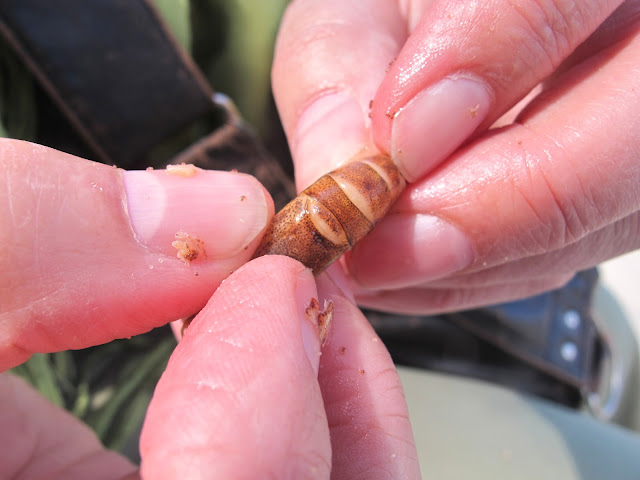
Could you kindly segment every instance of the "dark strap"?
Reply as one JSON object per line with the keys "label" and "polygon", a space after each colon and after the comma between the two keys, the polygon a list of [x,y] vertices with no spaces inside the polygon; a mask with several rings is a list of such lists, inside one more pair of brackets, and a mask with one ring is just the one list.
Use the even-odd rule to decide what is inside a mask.
{"label": "dark strap", "polygon": [[126,167],[143,156],[154,146],[169,135],[213,109],[212,90],[191,59],[175,42],[149,0],[55,0],[0,0],[0,31],[11,44],[101,161]]}
{"label": "dark strap", "polygon": [[232,101],[223,94],[216,93],[213,98],[213,102],[217,109],[225,113],[226,117],[222,126],[193,144],[172,159],[172,164],[189,163],[205,169],[234,170],[252,175],[262,183],[272,196],[276,210],[280,209],[296,195],[295,185],[292,178],[286,173],[276,158],[270,154],[248,125],[243,120]]}
{"label": "dark strap", "polygon": [[609,415],[604,410],[611,410],[611,403],[619,400],[622,386],[616,384],[613,374],[607,373],[608,364],[618,366],[617,353],[597,324],[591,312],[598,275],[596,268],[578,273],[565,287],[521,300],[485,308],[436,316],[418,317],[401,317],[375,312],[367,312],[367,316],[378,332],[397,363],[476,377],[527,391],[570,406],[576,406],[580,398],[603,418]]}

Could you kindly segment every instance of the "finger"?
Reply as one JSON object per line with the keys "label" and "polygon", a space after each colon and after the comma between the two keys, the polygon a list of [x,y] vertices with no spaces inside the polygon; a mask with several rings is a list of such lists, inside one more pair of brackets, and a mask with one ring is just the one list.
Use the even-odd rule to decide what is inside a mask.
{"label": "finger", "polygon": [[633,36],[640,18],[640,2],[627,0],[610,15],[591,36],[578,46],[570,56],[547,78],[540,84],[530,91],[528,95],[520,100],[514,107],[499,118],[496,122],[492,124],[492,128],[505,126],[515,122],[518,116],[534,98],[544,90],[545,85],[552,87],[555,79],[585,60]]}
{"label": "finger", "polygon": [[[0,185],[0,272],[0,371],[27,359],[32,353],[81,348],[141,333],[201,309],[222,279],[249,259],[273,211],[273,207],[262,186],[252,177],[235,173],[203,171],[186,167],[171,171],[125,172],[116,168],[87,161],[37,145],[4,139],[0,144],[0,163],[3,175]],[[175,255],[179,252],[190,254],[181,259]]]}
{"label": "finger", "polygon": [[540,255],[536,255],[471,273],[452,276],[426,283],[422,286],[433,288],[465,288],[485,286],[496,286],[536,279],[540,279],[568,274],[595,266],[607,260],[640,248],[640,214],[633,214],[599,230],[588,236],[564,248]]}
{"label": "finger", "polygon": [[640,19],[640,3],[636,0],[626,0],[602,23],[594,33],[581,44],[576,49],[558,68],[549,79],[545,80],[545,82],[549,81],[592,56],[628,38],[632,37],[637,29],[638,22]]}
{"label": "finger", "polygon": [[333,457],[332,479],[367,478],[421,479],[415,446],[402,386],[390,356],[383,344],[353,301],[335,282],[336,268],[331,276],[323,275],[317,280],[320,293],[334,301],[334,320],[329,340],[323,350],[320,366],[319,378],[330,428]]}
{"label": "finger", "polygon": [[93,432],[85,425],[65,411],[51,404],[22,380],[12,375],[2,374],[0,378],[0,429],[2,433],[0,448],[0,462],[3,478],[40,479],[62,478],[70,480],[91,478],[98,480],[102,479],[135,478],[136,467],[118,453],[105,450]]}
{"label": "finger", "polygon": [[274,95],[293,155],[298,186],[302,188],[336,166],[371,147],[368,113],[370,104],[388,65],[397,53],[406,36],[406,24],[396,3],[383,0],[362,0],[357,2],[297,0],[290,5],[282,21],[277,42],[272,75]]}
{"label": "finger", "polygon": [[141,439],[142,473],[144,478],[328,478],[331,465],[331,453],[328,428],[317,378],[320,347],[317,329],[306,314],[311,298],[317,298],[315,282],[310,271],[290,258],[267,255],[245,265],[223,283],[202,312],[194,319],[173,355],[150,404]]}
{"label": "finger", "polygon": [[[417,243],[414,237],[416,230],[403,231],[399,230],[406,218],[416,217],[419,225],[421,215],[400,214],[391,216],[389,220],[392,226],[372,232],[367,242],[359,248],[357,265],[352,262],[351,272],[359,281],[351,287],[366,290],[380,288],[376,282],[380,277],[385,289],[397,289],[413,286],[435,288],[462,288],[495,286],[565,274],[585,269],[630,251],[640,248],[640,214],[635,213],[602,228],[562,248],[505,262],[496,266],[488,266],[472,271],[430,280],[440,266],[448,267],[451,263],[446,250],[440,254],[436,245],[422,238],[424,247],[420,250],[412,250]],[[400,258],[390,258],[384,252],[391,249],[399,249],[405,254]],[[388,237],[389,232],[396,232],[392,239]],[[403,269],[393,262],[402,262]],[[375,261],[375,268],[368,267]]]}
{"label": "finger", "polygon": [[[554,89],[549,89],[520,116],[520,123],[489,133],[455,155],[429,178],[417,183],[395,206],[396,221],[391,216],[383,220],[373,233],[356,246],[350,258],[351,268],[358,281],[368,288],[396,288],[401,274],[418,285],[459,272],[473,272],[562,249],[640,210],[640,199],[635,193],[640,182],[640,172],[638,168],[640,121],[636,113],[640,103],[636,92],[640,85],[640,76],[635,68],[640,39],[635,38],[610,49],[567,72]],[[391,241],[406,213],[422,215],[413,244],[410,238],[402,251]],[[384,267],[379,270],[372,266],[374,259],[368,252],[385,252]],[[366,244],[377,238],[391,240],[374,247]],[[442,263],[435,268],[430,265],[432,257]],[[607,246],[594,243],[590,249],[603,248]]]}
{"label": "finger", "polygon": [[521,299],[564,286],[573,276],[573,274],[564,274],[520,282],[515,282],[476,288],[443,288],[415,287],[398,290],[381,290],[370,292],[357,293],[356,298],[360,306],[377,310],[408,315],[427,315],[466,310]]}
{"label": "finger", "polygon": [[422,177],[455,150],[469,135],[482,126],[487,127],[548,75],[615,10],[622,1],[555,1],[515,3],[509,0],[477,3],[458,2],[454,3],[443,0],[426,9],[420,22],[410,36],[379,87],[372,108],[372,131],[376,144],[391,155],[409,182]]}

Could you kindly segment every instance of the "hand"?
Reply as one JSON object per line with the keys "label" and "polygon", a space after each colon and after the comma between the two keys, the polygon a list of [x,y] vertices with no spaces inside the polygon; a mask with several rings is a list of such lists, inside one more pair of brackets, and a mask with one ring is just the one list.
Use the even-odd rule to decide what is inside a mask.
{"label": "hand", "polygon": [[290,5],[281,27],[273,70],[274,93],[294,157],[298,187],[303,187],[338,164],[364,152],[379,150],[390,154],[411,184],[385,220],[344,259],[360,304],[385,310],[419,314],[464,309],[523,297],[564,284],[576,271],[640,247],[640,87],[640,2],[557,1],[553,2],[461,2],[433,1],[393,2],[370,0],[357,2],[297,0]]}
{"label": "hand", "polygon": [[83,160],[39,145],[6,139],[0,141],[0,243],[3,252],[0,256],[0,333],[0,372],[24,361],[33,353],[83,348],[142,333],[200,310],[223,279],[250,259],[273,213],[273,205],[266,191],[253,177],[236,173],[206,171],[188,168],[171,171],[123,171],[116,168]]}
{"label": "hand", "polygon": [[[418,466],[401,385],[388,353],[350,298],[327,275],[318,282],[298,262],[282,257],[265,257],[241,266],[251,256],[274,209],[260,185],[251,177],[234,173],[193,171],[124,172],[29,143],[0,140],[0,165],[4,174],[0,187],[0,270],[0,364],[3,371],[26,360],[33,353],[86,347],[141,333],[201,309],[172,356],[151,403],[141,439],[142,478],[253,478],[268,475],[278,478],[328,478],[330,467],[335,478],[376,477],[383,471],[398,478],[419,478]],[[103,449],[91,431],[67,413],[51,405],[19,379],[5,373],[0,376],[0,465],[11,478],[138,478],[137,469],[121,456]],[[331,298],[335,305],[334,324],[321,358],[317,328],[304,313],[311,298]],[[176,231],[186,232],[198,257],[189,262],[176,257],[176,249],[171,246]]]}

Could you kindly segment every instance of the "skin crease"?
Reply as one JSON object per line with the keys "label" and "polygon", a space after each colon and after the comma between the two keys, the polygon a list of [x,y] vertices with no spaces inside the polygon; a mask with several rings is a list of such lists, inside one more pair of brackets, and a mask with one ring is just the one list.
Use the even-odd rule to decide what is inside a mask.
{"label": "skin crease", "polygon": [[[418,130],[404,133],[422,153],[411,167],[418,169],[429,163],[394,207],[394,211],[346,258],[348,277],[338,267],[316,281],[295,261],[272,255],[245,264],[259,240],[231,260],[208,258],[198,278],[178,258],[149,273],[148,252],[135,238],[122,213],[122,199],[112,170],[33,145],[5,140],[0,146],[1,160],[13,167],[40,161],[37,167],[12,176],[18,170],[4,168],[0,193],[1,220],[22,220],[0,230],[3,270],[0,307],[0,356],[3,368],[23,362],[32,352],[78,348],[144,332],[206,306],[179,345],[150,408],[142,443],[143,468],[149,478],[207,478],[222,471],[236,478],[256,478],[247,459],[259,454],[259,468],[278,478],[421,478],[400,383],[387,351],[355,306],[352,288],[359,303],[390,310],[425,313],[458,309],[528,295],[562,283],[577,269],[639,247],[640,123],[638,51],[638,2],[626,2],[612,15],[619,2],[475,2],[362,0],[358,2],[297,0],[291,3],[281,27],[273,73],[275,95],[295,159],[298,185],[302,188],[349,157],[391,149],[393,125],[386,112],[405,107],[404,92],[428,91],[433,82],[459,72],[489,91],[481,122],[461,142],[433,157],[434,148],[449,137]],[[137,474],[128,461],[103,450],[85,428],[41,399],[28,387],[5,374],[0,377],[3,462],[17,478],[51,478],[51,472],[64,472],[63,478],[111,478]],[[306,337],[297,291],[305,301],[313,295],[334,300],[335,316],[326,349],[317,362],[317,336]],[[501,120],[499,129],[487,130],[538,83],[544,93]],[[30,223],[32,217],[10,213],[22,204],[38,206],[45,223]],[[461,250],[466,237],[471,244],[470,263],[462,268],[450,244]],[[413,242],[416,231],[396,228],[400,224],[426,227],[427,248]],[[387,285],[391,278],[410,278],[412,285]],[[395,252],[411,253],[405,265],[392,259]],[[449,224],[464,236],[443,237]],[[444,259],[435,275],[431,259]],[[446,271],[448,262],[463,270]],[[413,64],[414,57],[435,60]]]}
{"label": "skin crease", "polygon": [[[416,123],[402,125],[415,157],[401,159],[411,164],[411,172],[420,171],[384,220],[347,255],[344,264],[359,304],[384,310],[419,314],[459,310],[520,298],[563,285],[576,271],[640,247],[640,202],[636,193],[640,185],[639,73],[638,69],[640,2],[535,2],[526,7],[512,2],[400,2],[395,11],[392,3],[372,0],[352,7],[333,0],[320,5],[301,0],[290,5],[278,39],[273,75],[275,97],[292,148],[299,186],[333,167],[343,152],[377,149],[385,153],[393,149],[393,124],[412,98],[443,78],[464,78],[485,91],[487,104],[469,103],[469,108],[484,115],[452,154],[437,145],[447,141],[446,131],[433,138]],[[317,34],[337,17],[352,26],[348,32],[337,29],[332,37]],[[445,102],[423,121],[430,125],[451,114]],[[365,59],[357,71],[343,69],[357,57]],[[319,70],[316,64],[333,55],[338,59]],[[384,10],[385,20],[362,12]],[[519,103],[535,87],[539,94]],[[349,116],[349,126],[340,122],[341,115]],[[320,138],[327,147],[316,153]],[[382,48],[372,49],[372,37]]]}

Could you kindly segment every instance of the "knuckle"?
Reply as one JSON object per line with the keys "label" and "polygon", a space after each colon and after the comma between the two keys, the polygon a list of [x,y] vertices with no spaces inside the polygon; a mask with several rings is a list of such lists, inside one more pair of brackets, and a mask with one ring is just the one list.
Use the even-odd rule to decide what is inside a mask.
{"label": "knuckle", "polygon": [[[332,38],[341,38],[343,30],[349,32],[350,26],[333,19],[307,14],[308,7],[305,2],[297,2],[291,4],[286,10],[276,45],[276,55],[274,59],[273,71],[275,76],[279,74],[286,74],[294,68],[296,63],[302,62],[306,65],[311,62],[321,67],[331,61],[336,62],[335,58],[327,58],[329,52],[326,46]],[[313,70],[306,66],[304,70]]]}
{"label": "knuckle", "polygon": [[512,31],[511,40],[516,40],[516,45],[520,45],[520,58],[524,63],[537,70],[541,70],[541,63],[544,62],[546,71],[552,71],[567,57],[604,18],[602,7],[596,2],[569,2],[561,0],[538,0],[531,2],[521,2],[510,0],[508,4],[512,23],[515,27]]}
{"label": "knuckle", "polygon": [[524,174],[514,180],[514,190],[520,199],[518,203],[523,210],[522,222],[519,229],[523,253],[527,255],[539,254],[558,249],[576,242],[596,228],[603,216],[589,191],[585,189],[577,175],[568,168],[555,168],[550,163],[560,164],[559,154],[551,155],[547,151],[546,155],[528,156],[521,167]]}

